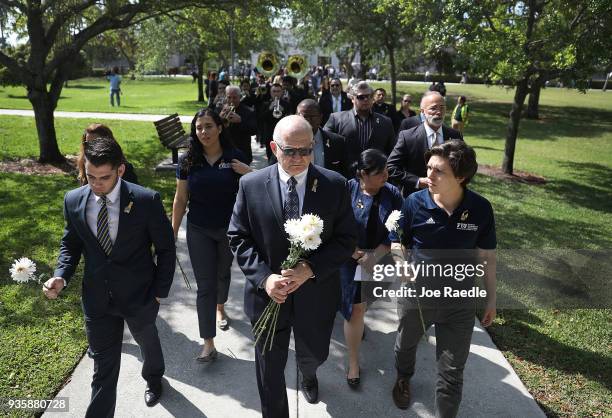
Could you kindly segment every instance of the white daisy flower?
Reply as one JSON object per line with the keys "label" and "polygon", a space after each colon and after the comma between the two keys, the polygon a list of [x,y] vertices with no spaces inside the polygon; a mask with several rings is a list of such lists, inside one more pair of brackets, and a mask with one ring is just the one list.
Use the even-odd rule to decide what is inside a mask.
{"label": "white daisy flower", "polygon": [[36,266],[34,262],[26,257],[22,257],[22,258],[15,260],[12,266],[9,270],[13,280],[19,283],[25,283],[30,280],[34,280],[34,274],[36,271]]}
{"label": "white daisy flower", "polygon": [[401,219],[402,215],[400,211],[398,210],[393,210],[388,217],[385,223],[385,226],[387,230],[391,232],[393,231],[397,231],[399,228],[399,220]]}

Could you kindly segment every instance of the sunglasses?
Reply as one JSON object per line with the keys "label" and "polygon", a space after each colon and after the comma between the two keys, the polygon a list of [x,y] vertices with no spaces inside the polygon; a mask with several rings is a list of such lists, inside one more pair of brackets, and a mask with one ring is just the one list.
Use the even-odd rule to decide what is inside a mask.
{"label": "sunglasses", "polygon": [[329,86],[334,87],[340,87],[340,85],[338,84],[332,84]]}
{"label": "sunglasses", "polygon": [[360,95],[356,95],[355,98],[360,101],[366,100],[370,98],[370,95],[362,94]]}
{"label": "sunglasses", "polygon": [[309,156],[313,152],[313,148],[298,148],[284,147],[279,144],[275,141],[278,147],[282,152],[284,156],[291,157],[298,155],[302,157]]}
{"label": "sunglasses", "polygon": [[411,100],[403,100],[404,103],[411,103]]}

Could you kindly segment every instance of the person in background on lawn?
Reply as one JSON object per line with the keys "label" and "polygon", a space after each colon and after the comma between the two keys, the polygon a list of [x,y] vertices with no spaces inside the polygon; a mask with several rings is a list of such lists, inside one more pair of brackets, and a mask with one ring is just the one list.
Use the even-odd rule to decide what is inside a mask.
{"label": "person in background on lawn", "polygon": [[[90,143],[100,137],[108,137],[116,140],[110,128],[104,124],[96,123],[91,123],[85,130],[82,136],[79,153],[77,159],[78,179],[81,185],[86,185],[88,182],[85,169],[85,155],[84,151],[86,142]],[[122,179],[130,183],[139,184],[133,165],[124,158],[123,163],[125,167],[125,170],[122,176]]]}
{"label": "person in background on lawn", "polygon": [[83,254],[85,261],[82,288],[82,304],[85,320],[85,329],[89,345],[88,352],[94,363],[93,380],[91,386],[91,398],[85,418],[113,417],[115,410],[125,322],[140,349],[143,360],[142,377],[148,382],[144,394],[145,404],[150,407],[158,402],[162,394],[162,380],[165,370],[164,358],[155,322],[158,315],[161,299],[168,297],[174,275],[176,254],[171,224],[164,211],[160,195],[156,192],[122,180],[121,177],[125,170],[123,153],[118,143],[110,137],[102,137],[84,144],[85,166],[88,184],[68,192],[64,200],[65,229],[62,237],[55,276],[44,282],[42,290],[47,298],[55,300],[70,281]]}
{"label": "person in background on lawn", "polygon": [[120,104],[121,87],[120,87],[122,78],[119,74],[119,69],[116,65],[112,70],[111,74],[107,78],[110,83],[110,103],[114,108],[114,99],[116,96],[117,105],[119,108]]}
{"label": "person in background on lawn", "polygon": [[452,113],[452,128],[457,130],[463,134],[464,127],[468,125],[469,107],[465,96],[458,96],[458,102],[454,109]]}
{"label": "person in background on lawn", "polygon": [[216,112],[210,109],[202,109],[196,113],[191,124],[191,136],[187,153],[182,155],[177,168],[177,186],[173,204],[172,223],[175,240],[188,205],[187,243],[197,285],[197,294],[196,303],[200,337],[204,339],[204,345],[196,361],[207,362],[217,359],[217,352],[214,345],[214,339],[216,335],[215,320],[215,310],[217,326],[224,331],[229,328],[229,320],[224,309],[224,305],[228,298],[231,275],[230,271],[233,258],[226,235],[236,196],[239,178],[252,170],[246,163],[244,154],[234,147],[225,135],[222,120]]}

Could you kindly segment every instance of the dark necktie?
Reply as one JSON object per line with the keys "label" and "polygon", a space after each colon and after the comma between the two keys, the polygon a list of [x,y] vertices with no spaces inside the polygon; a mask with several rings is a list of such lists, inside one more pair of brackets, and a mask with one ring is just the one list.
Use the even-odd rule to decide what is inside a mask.
{"label": "dark necktie", "polygon": [[100,198],[101,206],[98,214],[97,221],[97,238],[102,248],[108,257],[112,249],[112,242],[110,237],[109,228],[108,216],[107,203],[107,199],[105,195]]}
{"label": "dark necktie", "polygon": [[287,198],[284,205],[284,214],[286,220],[291,219],[295,219],[299,218],[299,197],[296,189],[297,181],[294,177],[290,177],[287,181],[287,187],[288,185],[287,194]]}

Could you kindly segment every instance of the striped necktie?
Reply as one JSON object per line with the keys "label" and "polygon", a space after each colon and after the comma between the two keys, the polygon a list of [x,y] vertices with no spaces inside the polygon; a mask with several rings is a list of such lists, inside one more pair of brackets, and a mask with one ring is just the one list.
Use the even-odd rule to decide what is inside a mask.
{"label": "striped necktie", "polygon": [[107,204],[107,200],[106,196],[102,196],[99,201],[100,201],[101,207],[98,214],[97,221],[97,238],[102,248],[107,256],[109,255],[112,249],[112,242],[110,237],[109,228],[108,215]]}
{"label": "striped necktie", "polygon": [[294,219],[299,219],[299,197],[296,189],[297,181],[294,177],[290,177],[287,181],[287,198],[284,205],[284,210],[285,220]]}

